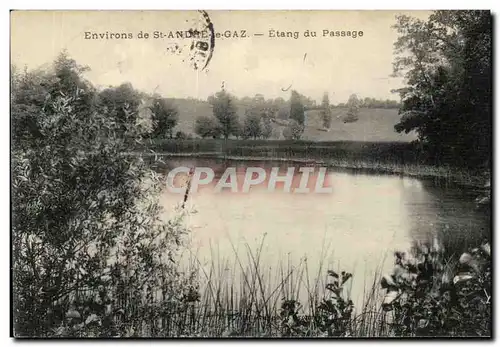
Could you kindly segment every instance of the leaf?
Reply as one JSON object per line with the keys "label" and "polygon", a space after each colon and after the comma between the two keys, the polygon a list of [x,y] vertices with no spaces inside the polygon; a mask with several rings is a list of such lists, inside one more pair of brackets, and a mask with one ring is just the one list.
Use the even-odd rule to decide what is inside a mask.
{"label": "leaf", "polygon": [[384,289],[397,288],[398,286],[398,284],[396,283],[391,275],[384,275],[381,280],[381,287]]}
{"label": "leaf", "polygon": [[343,272],[342,273],[342,285],[346,283],[351,277],[352,279],[352,275],[351,273]]}
{"label": "leaf", "polygon": [[337,279],[339,279],[339,275],[335,272],[331,270],[328,270],[327,272],[329,276],[333,277]]}

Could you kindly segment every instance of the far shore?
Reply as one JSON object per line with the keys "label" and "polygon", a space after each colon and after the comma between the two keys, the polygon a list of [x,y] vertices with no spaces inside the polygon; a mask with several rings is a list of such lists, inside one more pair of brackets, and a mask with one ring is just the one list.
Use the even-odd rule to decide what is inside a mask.
{"label": "far shore", "polygon": [[424,179],[438,179],[450,183],[477,189],[485,190],[489,189],[489,179],[488,175],[471,172],[465,169],[460,169],[444,166],[440,166],[417,164],[407,164],[376,162],[372,162],[363,160],[321,159],[263,156],[247,156],[225,155],[219,152],[206,152],[184,153],[162,152],[131,152],[127,155],[139,155],[152,157],[196,158],[222,160],[245,161],[253,161],[284,162],[313,165],[320,165],[326,167],[364,173],[394,175]]}

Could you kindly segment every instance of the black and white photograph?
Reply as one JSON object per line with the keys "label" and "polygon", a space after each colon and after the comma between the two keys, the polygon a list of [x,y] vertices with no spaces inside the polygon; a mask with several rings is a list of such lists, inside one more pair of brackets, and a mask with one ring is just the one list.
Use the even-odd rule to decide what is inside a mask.
{"label": "black and white photograph", "polygon": [[11,10],[10,15],[10,187],[11,337],[18,339],[351,339],[492,338],[492,292],[493,14],[487,10]]}

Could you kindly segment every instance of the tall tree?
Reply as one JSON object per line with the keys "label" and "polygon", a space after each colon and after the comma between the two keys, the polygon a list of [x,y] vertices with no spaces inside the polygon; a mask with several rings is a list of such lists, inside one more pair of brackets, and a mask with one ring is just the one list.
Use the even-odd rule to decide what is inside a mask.
{"label": "tall tree", "polygon": [[281,106],[277,112],[277,118],[280,120],[286,120],[290,118],[290,106],[285,104],[284,106]]}
{"label": "tall tree", "polygon": [[232,96],[224,90],[221,90],[213,96],[209,97],[208,101],[212,106],[214,116],[217,120],[219,124],[221,135],[227,140],[231,135],[235,135],[238,131],[238,118],[234,101]]}
{"label": "tall tree", "polygon": [[292,90],[291,94],[290,105],[290,119],[291,119],[295,120],[298,124],[303,125],[305,120],[305,111],[304,106],[301,100],[302,98],[300,94],[296,91]]}
{"label": "tall tree", "polygon": [[81,117],[85,117],[94,110],[96,96],[95,89],[86,79],[82,78],[86,72],[91,69],[87,66],[81,65],[71,58],[66,51],[62,51],[57,57],[53,64],[52,69],[54,78],[53,83],[47,84],[48,90],[52,99],[54,99],[64,94],[64,96],[71,95],[77,96],[74,105],[77,116]]}
{"label": "tall tree", "polygon": [[408,86],[399,90],[403,102],[400,110],[401,120],[394,128],[399,132],[417,131],[420,141],[424,144],[430,159],[437,163],[445,163],[475,167],[484,165],[488,166],[491,154],[491,104],[492,100],[491,87],[491,36],[492,28],[490,11],[465,11],[435,11],[426,21],[405,16],[399,16],[395,25],[399,37],[395,44],[394,73],[405,77]]}
{"label": "tall tree", "polygon": [[291,119],[293,120],[290,120],[288,126],[283,129],[283,135],[285,139],[290,140],[298,140],[301,138],[304,131],[304,125],[300,124],[295,120]]}
{"label": "tall tree", "polygon": [[99,106],[102,112],[113,118],[119,127],[119,133],[125,137],[128,132],[135,131],[136,123],[139,117],[139,107],[142,101],[142,94],[134,88],[130,83],[123,83],[117,87],[110,87],[105,89],[99,93]]}
{"label": "tall tree", "polygon": [[323,126],[326,129],[330,129],[331,123],[331,113],[330,104],[329,100],[328,93],[325,92],[322,100],[321,107],[321,115]]}
{"label": "tall tree", "polygon": [[152,105],[150,106],[152,123],[153,123],[153,135],[157,137],[166,137],[173,138],[173,128],[177,125],[178,119],[178,111],[176,107],[172,105],[169,101],[163,98],[156,98],[152,101]]}
{"label": "tall tree", "polygon": [[271,118],[267,117],[262,117],[261,119],[262,137],[265,139],[271,138],[273,130]]}
{"label": "tall tree", "polygon": [[262,135],[261,118],[259,114],[249,111],[251,112],[248,112],[244,120],[243,129],[243,134],[242,134],[244,138],[251,138],[255,139],[261,137]]}

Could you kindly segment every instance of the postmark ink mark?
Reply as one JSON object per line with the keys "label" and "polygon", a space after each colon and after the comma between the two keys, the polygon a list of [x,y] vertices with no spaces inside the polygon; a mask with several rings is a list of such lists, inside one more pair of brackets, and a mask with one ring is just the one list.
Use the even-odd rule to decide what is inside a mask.
{"label": "postmark ink mark", "polygon": [[184,30],[175,32],[175,34],[170,34],[173,38],[177,39],[176,42],[170,44],[167,48],[167,52],[182,56],[182,61],[184,62],[188,61],[192,68],[196,70],[205,70],[209,64],[212,58],[215,45],[215,35],[214,26],[210,19],[210,18],[206,11],[201,10],[195,13],[199,14],[190,21],[186,20],[188,28]]}
{"label": "postmark ink mark", "polygon": [[200,11],[206,23],[207,30],[209,31],[210,43],[210,45],[205,49],[209,49],[209,51],[208,56],[202,69],[203,70],[207,67],[212,57],[215,46],[215,35],[214,26],[210,19],[210,18],[207,12],[203,10]]}

